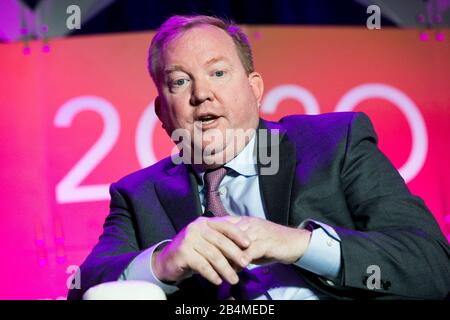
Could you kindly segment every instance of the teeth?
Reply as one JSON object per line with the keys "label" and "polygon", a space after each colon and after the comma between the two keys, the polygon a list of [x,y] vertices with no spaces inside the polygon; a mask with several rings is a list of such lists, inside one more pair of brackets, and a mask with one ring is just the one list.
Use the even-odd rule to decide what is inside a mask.
{"label": "teeth", "polygon": [[208,119],[210,120],[206,119],[202,119],[202,123],[205,124],[209,124],[213,122],[214,122],[215,119]]}
{"label": "teeth", "polygon": [[212,123],[215,119],[215,117],[213,116],[203,116],[205,117],[201,117],[200,120],[201,121],[203,122],[201,123],[207,124]]}

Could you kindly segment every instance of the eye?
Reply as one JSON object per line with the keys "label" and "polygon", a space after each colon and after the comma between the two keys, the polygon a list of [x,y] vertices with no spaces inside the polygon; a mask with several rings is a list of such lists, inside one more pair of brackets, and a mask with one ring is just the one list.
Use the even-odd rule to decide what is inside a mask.
{"label": "eye", "polygon": [[219,71],[215,71],[214,75],[217,77],[222,77],[224,75],[224,71],[220,70]]}
{"label": "eye", "polygon": [[188,79],[179,79],[172,81],[171,84],[172,87],[180,87],[184,85],[188,82]]}
{"label": "eye", "polygon": [[175,85],[180,86],[181,86],[185,83],[185,79],[179,79],[175,81]]}

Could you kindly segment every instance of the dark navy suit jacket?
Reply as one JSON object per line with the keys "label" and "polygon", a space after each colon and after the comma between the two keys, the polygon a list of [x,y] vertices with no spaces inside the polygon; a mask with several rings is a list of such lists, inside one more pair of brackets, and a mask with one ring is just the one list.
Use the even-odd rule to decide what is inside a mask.
{"label": "dark navy suit jacket", "polygon": [[[273,129],[279,129],[280,167],[276,175],[259,175],[260,189],[268,220],[284,225],[297,226],[306,219],[314,219],[334,227],[341,239],[342,268],[339,283],[333,284],[298,267],[299,275],[317,289],[337,298],[422,298],[441,299],[446,297],[450,289],[450,251],[448,243],[435,220],[420,198],[412,196],[399,173],[377,147],[377,138],[370,120],[362,113],[347,112],[316,115],[300,115],[288,116],[277,122],[260,121],[259,128],[269,128],[269,139],[273,134]],[[187,165],[174,165],[169,157],[158,163],[129,175],[110,186],[110,213],[106,219],[103,232],[97,244],[81,266],[81,289],[69,290],[69,299],[79,299],[86,290],[99,283],[117,280],[122,272],[139,253],[162,240],[173,237],[188,224],[202,214],[196,179]],[[168,298],[213,299],[216,288],[197,275],[182,282],[180,290]],[[379,289],[369,289],[366,282],[371,273],[368,268],[373,265],[380,267],[381,285]],[[257,143],[258,148],[268,147]]]}

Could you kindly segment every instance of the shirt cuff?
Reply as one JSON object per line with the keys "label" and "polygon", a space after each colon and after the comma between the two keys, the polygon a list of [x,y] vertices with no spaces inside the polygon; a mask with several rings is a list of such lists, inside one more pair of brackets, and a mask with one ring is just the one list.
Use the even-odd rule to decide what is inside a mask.
{"label": "shirt cuff", "polygon": [[333,228],[325,224],[312,220],[307,220],[298,227],[303,228],[307,226],[311,226],[315,227],[312,233],[309,245],[302,257],[294,263],[297,266],[331,280],[336,280],[339,275],[341,267],[341,256],[340,239],[339,237]]}
{"label": "shirt cuff", "polygon": [[145,250],[133,259],[132,261],[123,272],[119,278],[118,281],[135,280],[141,280],[150,282],[157,285],[167,294],[171,294],[179,289],[176,285],[170,285],[159,280],[154,274],[151,263],[153,254],[156,249],[163,244],[172,241],[170,240],[164,240]]}

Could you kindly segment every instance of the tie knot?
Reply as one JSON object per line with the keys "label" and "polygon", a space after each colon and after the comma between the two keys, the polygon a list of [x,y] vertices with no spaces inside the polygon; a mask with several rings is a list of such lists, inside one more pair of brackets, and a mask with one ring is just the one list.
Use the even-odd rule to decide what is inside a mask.
{"label": "tie knot", "polygon": [[207,171],[204,176],[205,182],[206,191],[208,192],[212,192],[217,191],[220,184],[220,183],[226,174],[228,170],[224,167],[220,167],[211,171]]}

